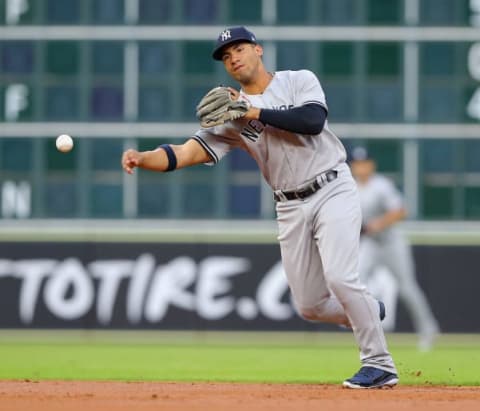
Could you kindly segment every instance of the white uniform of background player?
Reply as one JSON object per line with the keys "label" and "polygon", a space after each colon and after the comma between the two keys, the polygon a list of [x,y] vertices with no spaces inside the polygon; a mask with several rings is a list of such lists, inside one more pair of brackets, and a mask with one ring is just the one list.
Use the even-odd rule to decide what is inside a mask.
{"label": "white uniform of background player", "polygon": [[[362,234],[360,244],[360,275],[363,282],[367,284],[377,268],[384,266],[393,275],[398,285],[399,299],[403,302],[411,317],[414,328],[419,336],[419,348],[423,350],[430,349],[434,339],[438,333],[438,326],[425,295],[416,280],[413,257],[410,245],[396,223],[404,218],[406,214],[402,196],[391,180],[375,172],[375,162],[369,157],[365,148],[357,147],[352,150],[351,159],[352,170],[358,184],[363,218],[362,223]],[[373,285],[370,289],[376,294]],[[390,310],[387,304],[387,312]]]}

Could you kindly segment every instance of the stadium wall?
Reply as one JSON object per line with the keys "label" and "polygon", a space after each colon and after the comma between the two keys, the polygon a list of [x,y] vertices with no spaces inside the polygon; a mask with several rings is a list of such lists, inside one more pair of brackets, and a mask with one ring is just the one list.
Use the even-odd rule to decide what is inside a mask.
{"label": "stadium wall", "polygon": [[[1,240],[0,245],[0,328],[170,329],[221,330],[337,330],[336,327],[309,323],[300,319],[293,308],[280,260],[279,246],[274,242],[231,242],[83,241],[15,241]],[[418,279],[428,298],[444,332],[480,332],[480,324],[475,316],[480,307],[477,296],[480,285],[477,263],[480,245],[416,245],[414,249]],[[377,280],[383,283],[383,298],[390,302],[395,319],[393,331],[412,332],[412,325],[398,297],[395,281],[379,271]]]}

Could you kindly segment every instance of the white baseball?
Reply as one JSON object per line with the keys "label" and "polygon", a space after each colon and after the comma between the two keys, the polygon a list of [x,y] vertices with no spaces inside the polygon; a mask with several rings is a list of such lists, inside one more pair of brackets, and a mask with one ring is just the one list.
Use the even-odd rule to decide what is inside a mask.
{"label": "white baseball", "polygon": [[69,152],[73,147],[73,140],[70,135],[65,134],[61,134],[63,135],[58,136],[56,140],[56,146],[59,151],[64,152]]}

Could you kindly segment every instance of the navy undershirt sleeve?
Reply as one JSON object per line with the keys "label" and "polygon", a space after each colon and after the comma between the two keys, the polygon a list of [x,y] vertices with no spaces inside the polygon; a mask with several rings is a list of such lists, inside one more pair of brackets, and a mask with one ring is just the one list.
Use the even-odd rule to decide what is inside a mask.
{"label": "navy undershirt sleeve", "polygon": [[259,119],[262,123],[270,125],[280,129],[301,134],[319,134],[323,129],[325,121],[327,117],[327,110],[319,104],[314,103],[310,103],[302,106],[285,110],[261,109]]}

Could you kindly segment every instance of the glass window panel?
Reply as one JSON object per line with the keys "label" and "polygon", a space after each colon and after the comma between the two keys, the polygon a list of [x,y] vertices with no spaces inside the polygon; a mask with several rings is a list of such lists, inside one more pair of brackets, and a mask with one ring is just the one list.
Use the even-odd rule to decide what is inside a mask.
{"label": "glass window panel", "polygon": [[124,20],[124,0],[91,0],[92,14],[92,18],[93,22],[107,24],[122,23]]}
{"label": "glass window panel", "polygon": [[455,7],[458,0],[423,0],[419,2],[420,8],[420,18],[421,22],[430,25],[442,25],[451,24],[455,21],[455,17],[456,13]]}
{"label": "glass window panel", "polygon": [[239,149],[236,149],[229,153],[229,160],[230,169],[236,171],[249,171],[253,170],[257,171],[258,167],[256,161],[247,153],[243,150]]}
{"label": "glass window panel", "polygon": [[79,101],[80,97],[79,90],[75,87],[65,86],[51,87],[46,88],[45,97],[46,103],[44,107],[47,120],[73,120],[79,115]]}
{"label": "glass window panel", "polygon": [[92,42],[92,51],[93,71],[97,74],[119,74],[123,73],[124,67],[124,47],[123,43],[117,42]]}
{"label": "glass window panel", "polygon": [[32,144],[32,140],[27,138],[23,139],[15,138],[16,139],[1,138],[1,151],[0,149],[1,156],[1,168],[5,171],[30,171],[32,164],[33,149]]}
{"label": "glass window panel", "polygon": [[465,142],[465,171],[470,172],[480,172],[480,140],[469,140]]}
{"label": "glass window panel", "polygon": [[401,45],[394,43],[370,43],[366,45],[367,55],[367,69],[369,75],[378,76],[396,76],[400,74],[402,69],[401,64]]}
{"label": "glass window panel", "polygon": [[184,8],[184,16],[186,21],[192,23],[212,23],[216,21],[219,9],[219,0],[205,0],[201,1],[195,0],[186,0]]}
{"label": "glass window panel", "polygon": [[5,73],[16,74],[27,74],[33,72],[34,61],[33,44],[24,42],[7,42],[0,44],[1,56],[1,71]]}
{"label": "glass window panel", "polygon": [[421,45],[421,73],[426,76],[450,76],[454,74],[455,70],[455,45],[447,43],[429,43]]}
{"label": "glass window panel", "polygon": [[55,41],[47,43],[46,52],[46,56],[47,60],[46,65],[46,72],[59,75],[71,75],[79,72],[79,45],[77,42],[63,41]]}
{"label": "glass window panel", "polygon": [[171,19],[172,15],[172,4],[173,0],[139,0],[139,19],[140,23],[166,23]]}
{"label": "glass window panel", "polygon": [[458,90],[448,85],[444,86],[425,86],[420,89],[420,105],[419,110],[420,118],[424,121],[432,121],[445,122],[457,120],[457,111],[455,107],[455,103],[459,97],[458,94]]}
{"label": "glass window panel", "polygon": [[165,73],[173,69],[172,64],[172,60],[173,56],[171,44],[170,43],[154,42],[144,42],[140,43],[139,52],[139,69],[142,74],[152,74]]}
{"label": "glass window panel", "polygon": [[323,22],[327,25],[344,25],[357,23],[358,17],[359,16],[358,9],[360,1],[356,0],[337,0],[333,1],[329,0],[323,0],[321,4],[321,12],[323,16]]}
{"label": "glass window panel", "polygon": [[322,45],[323,50],[322,55],[322,73],[328,75],[337,76],[354,74],[354,47],[352,43],[341,43],[326,43]]}
{"label": "glass window panel", "polygon": [[185,65],[185,73],[190,74],[212,74],[215,69],[215,61],[211,57],[213,47],[211,42],[185,42],[183,50]]}
{"label": "glass window panel", "polygon": [[119,217],[122,215],[123,199],[123,192],[121,184],[93,184],[91,188],[91,200],[90,205],[91,209],[90,212],[93,217]]}
{"label": "glass window panel", "polygon": [[[201,164],[190,167],[185,168],[179,171],[179,178],[183,181],[188,181],[191,183],[199,182],[202,183],[210,182],[214,173],[218,173],[225,162],[228,162],[229,156],[226,158],[222,159],[222,164],[217,167],[208,166],[204,164]],[[172,140],[170,139],[169,143],[172,143]]]}
{"label": "glass window panel", "polygon": [[186,184],[183,188],[183,202],[185,217],[210,217],[215,215],[215,188],[209,184],[195,183],[197,184]]}
{"label": "glass window panel", "polygon": [[6,0],[0,0],[0,25],[4,25],[6,24],[5,15],[6,8],[5,5]]}
{"label": "glass window panel", "polygon": [[473,218],[478,219],[480,216],[480,188],[476,187],[467,187],[465,190],[465,214],[467,218]]}
{"label": "glass window panel", "polygon": [[308,61],[307,42],[291,42],[287,41],[278,43],[277,54],[277,66],[278,70],[296,70],[303,69],[308,67]]}
{"label": "glass window panel", "polygon": [[450,172],[454,170],[454,164],[455,144],[453,141],[441,140],[425,140],[421,142],[422,152],[422,158],[423,168],[425,172]]}
{"label": "glass window panel", "polygon": [[172,111],[170,95],[169,91],[166,87],[162,88],[158,87],[141,87],[139,93],[139,119],[144,120],[161,121],[169,118]]}
{"label": "glass window panel", "polygon": [[5,110],[4,106],[5,96],[5,91],[4,87],[0,84],[0,121],[4,121],[5,119]]}
{"label": "glass window panel", "polygon": [[293,2],[289,0],[278,0],[277,7],[277,18],[279,23],[286,24],[298,23],[303,24],[308,20],[309,13],[308,12],[308,0],[297,0]]}
{"label": "glass window panel", "polygon": [[368,13],[367,20],[369,23],[380,24],[387,24],[398,23],[403,20],[403,1],[399,0],[391,0],[387,1],[383,0],[368,0]]}
{"label": "glass window panel", "polygon": [[[46,156],[46,163],[48,170],[57,171],[74,170],[76,166],[77,156],[78,150],[73,150],[67,153],[63,153],[59,152],[56,148],[54,139],[49,139],[43,142],[45,148]],[[76,145],[78,146],[78,142]]]}
{"label": "glass window panel", "polygon": [[355,101],[354,96],[354,84],[338,84],[329,82],[325,82],[323,85],[325,93],[329,112],[328,115],[329,121],[351,121],[354,117],[354,105]]}
{"label": "glass window panel", "polygon": [[258,217],[260,213],[260,187],[256,185],[257,186],[234,186],[229,188],[229,205],[230,212],[233,217],[247,217],[251,218]]}
{"label": "glass window panel", "polygon": [[81,20],[81,10],[80,8],[81,0],[46,0],[46,14],[47,22],[56,24],[77,23]]}
{"label": "glass window panel", "polygon": [[188,119],[196,121],[195,112],[195,108],[198,103],[208,90],[208,87],[204,86],[195,86],[191,87],[187,87],[184,89],[183,98],[184,102],[182,106],[182,115],[184,119]]}
{"label": "glass window panel", "polygon": [[454,204],[454,192],[452,187],[433,187],[427,185],[423,187],[423,199],[422,214],[424,218],[436,219],[437,218],[447,218],[452,216]]}
{"label": "glass window panel", "polygon": [[68,182],[48,182],[46,185],[46,212],[47,216],[57,218],[74,217],[77,211],[77,204],[78,204],[76,188],[74,183]]}
{"label": "glass window panel", "polygon": [[94,119],[103,120],[108,120],[121,119],[123,116],[123,90],[119,87],[96,87],[92,89],[91,100],[91,115]]}
{"label": "glass window panel", "polygon": [[391,141],[372,141],[367,144],[368,150],[370,154],[377,164],[377,167],[380,172],[397,172],[402,170],[402,142]]}
{"label": "glass window panel", "polygon": [[262,19],[262,8],[258,1],[259,0],[244,0],[240,1],[236,0],[229,0],[229,12],[228,16],[230,22],[235,23],[241,24],[256,23],[260,23]]}
{"label": "glass window panel", "polygon": [[168,212],[169,201],[167,200],[171,195],[167,185],[161,184],[157,179],[152,181],[140,181],[138,187],[138,212],[140,217],[155,217],[166,216]]}
{"label": "glass window panel", "polygon": [[[138,149],[140,151],[155,150],[159,145],[164,144],[168,144],[172,143],[172,138],[165,138],[154,139],[150,138],[141,138],[137,139],[137,143]],[[178,171],[178,173],[182,173],[186,171],[188,169],[183,169]]]}
{"label": "glass window panel", "polygon": [[371,84],[367,87],[366,94],[367,99],[366,110],[368,120],[381,121],[388,121],[399,120],[403,118],[403,110],[402,89],[399,85],[379,84]]}
{"label": "glass window panel", "polygon": [[121,157],[123,150],[123,141],[119,139],[93,139],[91,145],[92,168],[95,170],[112,170],[121,172],[119,169],[119,160]]}
{"label": "glass window panel", "polygon": [[472,6],[476,0],[461,0],[456,3],[458,3],[456,11],[456,25],[463,26],[474,26],[478,27],[479,18],[478,5],[475,13]]}

